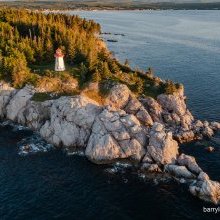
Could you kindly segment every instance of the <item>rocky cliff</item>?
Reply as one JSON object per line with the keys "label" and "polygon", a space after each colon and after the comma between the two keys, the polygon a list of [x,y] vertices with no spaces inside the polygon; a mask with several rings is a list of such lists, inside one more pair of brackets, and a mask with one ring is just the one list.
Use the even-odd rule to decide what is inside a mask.
{"label": "rocky cliff", "polygon": [[[139,169],[139,171],[144,173],[151,172],[165,172],[173,176],[178,181],[185,181],[189,185],[189,189],[192,194],[206,201],[212,202],[216,204],[220,204],[220,184],[210,180],[207,174],[203,172],[196,162],[195,158],[184,154],[179,154],[178,144],[181,143],[212,136],[220,128],[220,124],[216,122],[209,123],[195,120],[185,104],[184,90],[172,95],[161,94],[155,99],[149,97],[147,98],[137,99],[125,85],[120,84],[114,85],[105,100],[105,105],[101,105],[94,101],[82,95],[63,97],[58,99],[41,102],[32,101],[32,97],[36,91],[32,86],[25,86],[23,89],[17,90],[5,83],[1,83],[0,88],[0,117],[27,126],[37,132],[48,142],[59,148],[65,148],[69,151],[80,150],[84,151],[87,158],[94,163],[101,164],[113,163],[114,161],[126,160]],[[32,150],[31,146],[23,148],[27,152]]]}

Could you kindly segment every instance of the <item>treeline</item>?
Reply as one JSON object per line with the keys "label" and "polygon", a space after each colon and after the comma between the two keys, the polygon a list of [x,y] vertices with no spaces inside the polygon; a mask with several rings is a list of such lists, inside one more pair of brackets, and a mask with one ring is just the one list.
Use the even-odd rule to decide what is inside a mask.
{"label": "treeline", "polygon": [[98,53],[100,49],[97,44],[97,39],[95,34],[100,32],[100,25],[92,21],[87,21],[76,16],[71,16],[60,14],[53,14],[51,13],[47,14],[31,12],[26,10],[20,10],[2,9],[0,12],[0,49],[1,75],[9,80],[15,80],[16,76],[14,75],[27,75],[28,71],[28,67],[32,64],[36,65],[53,62],[54,60],[54,51],[59,47],[61,47],[65,55],[65,61],[70,64],[78,64],[83,62],[91,66],[97,59]]}

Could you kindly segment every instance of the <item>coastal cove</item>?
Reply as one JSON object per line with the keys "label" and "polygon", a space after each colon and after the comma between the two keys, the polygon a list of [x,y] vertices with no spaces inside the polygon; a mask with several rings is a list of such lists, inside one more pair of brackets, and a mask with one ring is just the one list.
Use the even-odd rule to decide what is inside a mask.
{"label": "coastal cove", "polygon": [[[213,41],[207,38],[208,45],[201,46],[200,42],[186,46],[189,40],[179,43],[172,39],[172,43],[153,37],[158,40],[155,45],[168,49],[162,54],[152,48],[143,53],[145,43],[133,37],[147,37],[152,39],[153,33],[144,33],[134,36],[127,30],[122,31],[122,26],[115,23],[112,30],[109,26],[110,22],[107,18],[107,26],[103,25],[102,36],[117,58],[122,62],[128,57],[132,67],[139,66],[146,69],[146,54],[150,54],[148,58],[149,65],[155,69],[157,75],[163,78],[168,78],[185,84],[188,101],[184,95],[184,88],[178,84],[168,84],[164,81],[148,73],[144,75],[140,72],[136,73],[135,77],[143,77],[152,89],[144,90],[145,94],[153,91],[154,99],[148,96],[137,97],[141,90],[134,90],[130,84],[124,85],[117,81],[109,85],[109,90],[101,100],[92,100],[92,96],[87,96],[90,91],[99,89],[99,82],[88,81],[85,88],[75,95],[58,97],[39,100],[39,88],[28,85],[20,89],[15,89],[6,83],[1,82],[0,100],[0,118],[10,120],[0,123],[1,163],[0,183],[1,187],[0,193],[3,200],[0,211],[4,219],[28,219],[32,218],[47,219],[92,219],[125,219],[214,219],[218,217],[212,213],[203,213],[203,207],[217,207],[220,201],[219,190],[219,135],[220,124],[212,121],[219,121],[218,115],[211,115],[215,109],[219,110],[218,104],[210,105],[208,109],[205,101],[210,102],[214,99],[218,103],[219,96],[215,84],[219,78],[217,70],[219,63],[214,60],[214,65],[204,68],[207,63],[202,63],[197,70],[201,75],[195,74],[201,80],[204,76],[205,83],[200,85],[209,87],[207,78],[211,80],[210,90],[214,95],[210,97],[209,93],[201,93],[199,80],[195,81],[192,70],[199,67],[188,68],[193,64],[183,59],[175,60],[176,55],[168,51],[173,44],[175,50],[179,45],[180,57],[186,56],[188,61],[193,59],[187,52],[194,47],[193,56],[196,62],[201,61],[201,57],[214,57],[218,59],[219,53],[218,28]],[[216,79],[214,83],[208,74],[208,69]],[[214,147],[214,152],[210,153],[206,150],[208,146]],[[99,19],[104,20],[102,12],[88,12],[99,14]],[[119,12],[128,14],[138,16],[137,12]],[[196,97],[200,92],[201,98],[197,101]],[[209,95],[205,99],[201,96],[205,94]],[[96,19],[89,14],[87,18]],[[186,107],[185,100],[190,103]],[[142,45],[143,50],[137,49]],[[159,62],[158,68],[154,63]],[[123,45],[130,45],[123,49]],[[191,108],[195,119],[190,112]],[[169,60],[174,61],[168,65]],[[152,25],[152,30],[157,32]],[[137,42],[136,48],[133,42]],[[191,80],[186,77],[192,76]],[[200,200],[190,194],[197,196]],[[149,42],[148,46],[154,43]]]}

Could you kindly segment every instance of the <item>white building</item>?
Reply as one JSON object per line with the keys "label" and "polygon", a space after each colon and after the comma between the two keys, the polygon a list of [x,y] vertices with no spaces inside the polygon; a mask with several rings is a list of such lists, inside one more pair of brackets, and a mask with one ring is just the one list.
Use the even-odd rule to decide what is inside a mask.
{"label": "white building", "polygon": [[64,71],[65,69],[64,60],[63,58],[64,56],[61,49],[59,47],[56,51],[55,55],[54,53],[55,61],[55,71]]}

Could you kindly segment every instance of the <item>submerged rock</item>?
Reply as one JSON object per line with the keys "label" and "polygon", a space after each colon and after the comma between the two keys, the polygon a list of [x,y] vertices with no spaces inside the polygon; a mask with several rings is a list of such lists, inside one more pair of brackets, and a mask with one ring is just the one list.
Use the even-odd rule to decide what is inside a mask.
{"label": "submerged rock", "polygon": [[42,152],[47,152],[55,148],[54,147],[54,146],[50,144],[49,144],[42,139],[39,135],[35,134],[31,135],[33,136],[24,139],[18,143],[19,151],[19,155],[25,156],[26,155],[30,154],[34,154]]}
{"label": "submerged rock", "polygon": [[207,147],[204,149],[209,152],[211,152],[215,151],[215,148],[211,146]]}

